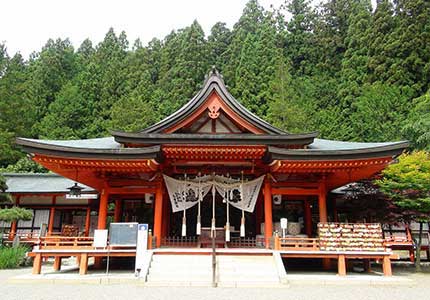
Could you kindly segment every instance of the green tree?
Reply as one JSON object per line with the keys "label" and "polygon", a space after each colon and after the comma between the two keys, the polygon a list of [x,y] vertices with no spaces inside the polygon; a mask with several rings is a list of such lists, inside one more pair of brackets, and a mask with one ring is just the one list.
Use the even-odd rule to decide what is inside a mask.
{"label": "green tree", "polygon": [[286,64],[280,61],[277,67],[276,76],[271,85],[272,93],[272,98],[269,104],[267,118],[273,125],[292,133],[298,133],[311,130],[312,126],[311,120],[312,104],[307,100],[309,96],[309,89],[308,82],[304,80],[294,80],[289,71],[289,69]]}
{"label": "green tree", "polygon": [[231,38],[231,32],[229,28],[227,28],[225,23],[221,22],[217,22],[211,29],[211,33],[208,38],[208,42],[210,65],[214,65],[217,69],[222,71],[224,67],[228,64],[228,58],[227,53]]}
{"label": "green tree", "polygon": [[196,20],[191,25],[177,32],[173,32],[166,37],[161,55],[160,76],[158,80],[152,101],[157,103],[159,116],[165,116],[172,113],[178,109],[198,91],[204,79],[205,75],[209,69],[208,48],[203,30]]}
{"label": "green tree", "polygon": [[39,127],[40,129],[39,135],[43,138],[48,139],[77,139],[84,138],[85,134],[82,132],[87,124],[90,123],[90,113],[87,109],[86,102],[77,86],[70,82],[65,84],[56,96],[56,98],[49,106],[48,111],[40,123]]}
{"label": "green tree", "polygon": [[[55,100],[55,96],[61,89],[64,83],[68,82],[76,73],[74,49],[71,43],[68,39],[63,40],[59,39],[55,40],[50,39],[42,49],[40,53],[33,54],[29,61],[30,80],[28,88],[29,97],[35,105],[36,109],[36,120],[41,120],[47,112],[49,104]],[[38,122],[35,123],[34,132],[39,133]]]}
{"label": "green tree", "polygon": [[21,157],[16,163],[8,165],[6,168],[0,169],[0,172],[9,173],[47,173],[48,171],[47,169],[27,157]]}
{"label": "green tree", "polygon": [[9,59],[5,62],[5,67],[2,78],[0,76],[0,145],[1,149],[0,154],[0,167],[5,166],[16,161],[23,155],[14,144],[15,137],[20,136],[31,136],[31,129],[35,120],[35,107],[27,92],[28,82],[28,70],[22,57],[20,54],[16,54],[13,58]]}
{"label": "green tree", "polygon": [[286,27],[287,31],[286,33],[285,52],[286,58],[291,61],[292,71],[295,76],[311,75],[314,70],[316,57],[316,53],[314,32],[314,28],[316,15],[308,0],[291,0],[286,2],[286,8],[291,17]]}
{"label": "green tree", "polygon": [[403,128],[402,127],[402,131],[404,138],[411,141],[411,146],[416,149],[424,149],[430,152],[430,91],[424,95],[418,98],[414,99],[413,104],[413,109],[411,110]]}
{"label": "green tree", "polygon": [[392,34],[390,39],[389,44],[393,49],[394,54],[393,61],[388,70],[388,74],[390,82],[403,86],[410,86],[415,92],[414,96],[420,95],[429,89],[430,77],[430,27],[429,23],[430,9],[430,2],[426,0],[396,0],[395,16],[398,20],[399,25]]}
{"label": "green tree", "polygon": [[353,104],[353,112],[350,118],[351,122],[352,132],[354,132],[354,139],[357,140],[373,142],[380,141],[391,141],[400,140],[402,137],[401,133],[402,125],[408,114],[411,104],[409,100],[411,96],[411,91],[407,89],[401,89],[397,86],[380,83],[367,84],[362,87],[361,96],[358,97]]}
{"label": "green tree", "polygon": [[112,28],[110,28],[103,41],[97,45],[93,58],[82,81],[82,84],[92,83],[89,89],[89,99],[84,94],[84,98],[89,100],[92,108],[92,124],[90,125],[91,131],[99,135],[103,135],[108,133],[110,121],[110,112],[112,105],[120,99],[124,92],[125,74],[125,60],[127,56],[128,42],[124,31],[117,36]]}
{"label": "green tree", "polygon": [[391,164],[382,172],[383,178],[376,181],[381,190],[391,198],[397,206],[403,208],[405,217],[420,222],[420,228],[419,237],[417,243],[416,266],[417,270],[421,271],[420,260],[421,241],[423,226],[423,222],[428,222],[430,219],[430,154],[423,151],[420,151],[409,154],[404,154],[400,156],[397,164]]}

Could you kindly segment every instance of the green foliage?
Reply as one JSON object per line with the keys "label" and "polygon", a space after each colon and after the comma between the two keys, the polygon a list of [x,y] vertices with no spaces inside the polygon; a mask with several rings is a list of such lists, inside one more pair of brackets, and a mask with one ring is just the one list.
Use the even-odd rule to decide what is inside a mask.
{"label": "green foliage", "polygon": [[393,199],[396,205],[405,209],[405,213],[410,214],[412,218],[418,221],[430,221],[430,154],[423,151],[418,151],[410,154],[404,154],[399,157],[399,163],[391,165],[382,172],[383,176],[381,180],[376,181],[383,192]]}
{"label": "green foliage", "polygon": [[18,207],[11,207],[13,208],[8,208],[0,209],[0,221],[10,222],[14,221],[23,220],[31,220],[33,217],[33,213],[29,210],[24,208]]}
{"label": "green foliage", "polygon": [[6,193],[6,191],[8,188],[8,187],[6,183],[6,179],[0,174],[0,204],[10,204],[12,201],[11,197],[9,193]]}
{"label": "green foliage", "polygon": [[1,247],[0,245],[0,269],[7,269],[16,268],[23,265],[25,262],[26,254],[29,250],[30,249],[26,246],[10,247]]}
{"label": "green foliage", "polygon": [[414,220],[420,223],[420,227],[419,236],[417,240],[416,255],[416,270],[420,271],[421,250],[423,227],[423,222],[430,222],[430,153],[423,151],[419,151],[409,154],[400,155],[398,164],[391,164],[383,172],[383,178],[375,182],[385,194],[392,199],[395,204],[402,209],[401,213],[404,221]]}
{"label": "green foliage", "polygon": [[416,99],[414,99],[413,103],[414,107],[410,112],[408,117],[402,130],[403,136],[411,141],[413,147],[417,149],[424,149],[430,152],[430,91],[424,95]]}
{"label": "green foliage", "polygon": [[411,95],[410,90],[406,88],[402,89],[397,86],[378,83],[366,84],[360,90],[361,95],[356,99],[352,106],[353,113],[349,116],[352,123],[352,132],[356,136],[352,139],[366,141],[385,141],[400,140],[402,124],[399,120],[405,120],[408,114],[411,104],[409,100]]}
{"label": "green foliage", "polygon": [[47,173],[48,171],[47,169],[27,157],[22,157],[14,164],[12,164],[6,167],[7,168],[0,169],[1,172],[6,173]]}
{"label": "green foliage", "polygon": [[67,38],[50,39],[40,51],[34,52],[27,61],[18,54],[10,58],[5,43],[0,45],[0,168],[15,172],[37,170],[14,144],[15,137],[59,139],[81,139],[106,136],[111,129],[138,131],[170,114],[179,108],[200,89],[205,76],[213,64],[220,70],[231,93],[249,109],[279,127],[292,132],[317,130],[322,138],[368,141],[410,139],[416,149],[429,149],[429,108],[428,93],[430,86],[430,28],[428,20],[430,13],[430,2],[425,0],[378,0],[376,8],[372,11],[369,0],[324,0],[314,8],[314,2],[307,0],[286,0],[282,6],[271,11],[265,9],[255,0],[250,0],[245,6],[241,16],[231,29],[221,22],[216,23],[207,38],[197,20],[185,28],[174,30],[163,39],[154,39],[144,46],[138,39],[131,46],[124,31],[118,34],[111,28],[100,43],[94,44],[87,38],[76,50]]}

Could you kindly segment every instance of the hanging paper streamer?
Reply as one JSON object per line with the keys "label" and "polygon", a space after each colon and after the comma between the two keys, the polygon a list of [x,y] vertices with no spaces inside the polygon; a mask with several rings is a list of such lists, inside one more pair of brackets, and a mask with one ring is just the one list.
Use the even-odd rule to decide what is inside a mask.
{"label": "hanging paper streamer", "polygon": [[201,183],[199,179],[198,197],[198,211],[196,227],[196,235],[201,235],[201,203],[203,199],[202,191],[201,187]]}
{"label": "hanging paper streamer", "polygon": [[[200,236],[201,230],[201,202],[206,195],[212,190],[212,207],[211,236],[215,233],[216,222],[215,215],[215,201],[217,192],[222,196],[227,203],[227,211],[230,205],[242,211],[240,234],[241,238],[245,236],[245,212],[254,212],[256,202],[264,179],[264,175],[250,181],[243,182],[243,174],[241,180],[231,178],[212,174],[212,175],[199,176],[191,180],[178,180],[163,174],[172,207],[172,212],[184,211],[182,230],[183,237],[186,235],[186,210],[198,204],[198,212],[196,228],[196,234]],[[227,220],[226,227],[226,238],[228,238],[230,231],[229,220]]]}
{"label": "hanging paper streamer", "polygon": [[216,236],[216,227],[215,210],[215,186],[212,186],[212,196],[213,200],[212,207],[212,212],[211,229],[211,238],[215,238]]}
{"label": "hanging paper streamer", "polygon": [[201,216],[198,216],[197,218],[196,231],[196,235],[201,235]]}
{"label": "hanging paper streamer", "polygon": [[240,237],[245,237],[245,219],[243,215],[241,219],[240,232]]}
{"label": "hanging paper streamer", "polygon": [[225,194],[226,206],[226,227],[225,238],[226,242],[229,242],[230,240],[230,229],[229,214],[229,210],[230,192],[228,191],[227,190]]}
{"label": "hanging paper streamer", "polygon": [[184,212],[184,216],[182,220],[182,236],[186,236],[186,224],[185,209]]}
{"label": "hanging paper streamer", "polygon": [[[245,220],[244,209],[242,206],[242,213],[240,229],[240,237],[245,237]],[[243,198],[244,195],[244,189],[243,174],[243,170],[241,173],[241,178],[240,193]]]}
{"label": "hanging paper streamer", "polygon": [[[184,208],[183,212],[182,229],[182,233],[181,231],[182,236],[186,237],[186,208]],[[185,204],[186,202],[186,197],[187,189],[186,191],[187,186],[186,181],[187,183],[187,178],[186,174],[184,178],[185,180],[185,185],[182,194],[183,202],[181,203]]]}

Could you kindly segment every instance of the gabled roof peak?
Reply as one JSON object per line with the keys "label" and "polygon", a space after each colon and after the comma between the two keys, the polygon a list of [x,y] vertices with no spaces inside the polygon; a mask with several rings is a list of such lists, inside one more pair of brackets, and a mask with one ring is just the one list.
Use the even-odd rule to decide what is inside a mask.
{"label": "gabled roof peak", "polygon": [[223,75],[219,72],[215,65],[214,64],[211,68],[211,69],[207,75],[205,77],[205,85],[212,77],[216,77],[218,78],[224,83]]}
{"label": "gabled roof peak", "polygon": [[161,133],[165,132],[172,133],[169,129],[182,122],[188,118],[201,107],[205,105],[207,99],[208,99],[214,91],[230,111],[259,133],[274,134],[288,134],[288,133],[273,126],[256,115],[243,106],[241,103],[230,94],[224,82],[222,74],[213,66],[206,77],[202,89],[182,107],[178,110],[157,123],[141,131],[143,133]]}

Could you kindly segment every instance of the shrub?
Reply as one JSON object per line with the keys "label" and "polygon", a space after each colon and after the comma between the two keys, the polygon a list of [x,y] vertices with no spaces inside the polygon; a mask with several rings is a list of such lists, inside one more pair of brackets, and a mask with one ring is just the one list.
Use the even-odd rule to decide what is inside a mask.
{"label": "shrub", "polygon": [[19,246],[17,247],[0,247],[0,269],[3,269],[16,268],[24,264],[26,260],[26,256],[25,255],[29,248],[25,246]]}

